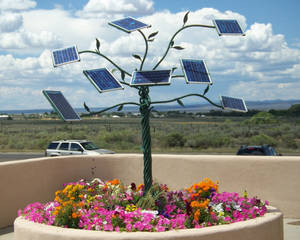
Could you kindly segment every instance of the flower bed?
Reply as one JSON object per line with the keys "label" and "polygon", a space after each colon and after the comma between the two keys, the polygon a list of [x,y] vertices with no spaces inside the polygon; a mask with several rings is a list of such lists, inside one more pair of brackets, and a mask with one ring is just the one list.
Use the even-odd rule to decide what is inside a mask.
{"label": "flower bed", "polygon": [[255,197],[249,199],[245,191],[244,196],[240,196],[236,193],[218,192],[218,183],[215,183],[207,178],[202,181],[193,185],[188,188],[181,191],[170,191],[166,185],[155,183],[145,195],[143,183],[137,186],[133,183],[126,186],[116,179],[109,181],[103,182],[99,179],[95,179],[91,182],[82,180],[76,182],[65,184],[64,189],[56,192],[54,201],[44,204],[36,202],[27,206],[23,211],[19,209],[19,214],[30,221],[68,228],[73,228],[90,230],[111,231],[121,231],[134,232],[139,231],[158,232],[176,229],[182,229],[199,228],[242,221],[262,216],[267,212],[267,202],[263,202]]}

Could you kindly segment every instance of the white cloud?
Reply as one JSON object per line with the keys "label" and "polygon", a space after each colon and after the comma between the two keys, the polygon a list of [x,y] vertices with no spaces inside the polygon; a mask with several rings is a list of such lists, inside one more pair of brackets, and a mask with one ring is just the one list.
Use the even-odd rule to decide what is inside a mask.
{"label": "white cloud", "polygon": [[115,14],[124,15],[143,15],[150,14],[154,11],[153,6],[153,1],[151,0],[89,0],[89,2],[84,6],[83,10],[76,13],[80,16],[85,17],[103,17],[103,15],[113,15],[118,16]]}
{"label": "white cloud", "polygon": [[36,6],[36,2],[31,0],[1,0],[0,3],[0,10],[24,10],[28,9],[33,8]]}
{"label": "white cloud", "polygon": [[29,49],[37,48],[58,47],[61,43],[61,39],[53,33],[51,32],[43,31],[39,33],[25,32],[27,31],[22,30],[20,31],[11,33],[7,33],[0,35],[0,48],[5,49],[18,49],[31,48]]}
{"label": "white cloud", "polygon": [[252,81],[250,82],[240,82],[237,84],[231,86],[229,90],[229,94],[233,96],[239,97],[243,97],[247,100],[254,101],[270,100],[277,99],[287,100],[292,99],[299,99],[299,95],[300,83],[298,82],[278,82],[280,83],[273,82],[269,83],[269,82]]}
{"label": "white cloud", "polygon": [[[0,106],[9,109],[4,103],[8,100],[13,108],[49,108],[49,105],[40,92],[43,89],[61,90],[74,107],[82,106],[84,100],[90,107],[101,106],[108,106],[125,101],[137,100],[136,90],[126,87],[123,91],[99,94],[82,73],[82,69],[91,69],[103,67],[110,69],[116,68],[104,59],[95,55],[81,54],[81,62],[62,66],[58,68],[52,68],[50,49],[77,44],[79,50],[90,49],[95,49],[95,38],[99,39],[101,43],[100,51],[130,73],[139,66],[140,62],[132,57],[132,54],[144,55],[145,42],[139,32],[128,34],[118,30],[108,25],[109,14],[116,14],[110,8],[115,1],[110,1],[105,10],[107,14],[102,19],[77,17],[62,9],[42,10],[29,10],[21,13],[22,18],[12,15],[10,19],[11,27],[0,35],[0,47],[10,54],[0,54],[0,76],[2,85],[0,91]],[[175,45],[184,46],[183,52],[171,48],[164,62],[160,65],[158,69],[177,67],[176,74],[182,74],[179,58],[205,59],[214,84],[208,94],[213,97],[221,94],[242,97],[249,100],[278,98],[287,99],[298,98],[300,87],[296,80],[300,78],[300,49],[289,47],[283,35],[273,33],[271,24],[256,23],[248,27],[245,37],[219,37],[214,29],[207,29],[198,27],[185,29],[174,38]],[[182,26],[185,12],[172,13],[168,11],[158,12],[151,14],[151,3],[147,9],[148,15],[138,19],[153,26],[149,29],[143,29],[146,37],[152,32],[159,31],[154,42],[149,43],[149,50],[144,69],[152,69],[163,55],[173,34]],[[210,8],[204,8],[190,13],[187,25],[198,23],[212,25],[212,18],[237,18],[244,28],[247,28],[246,18],[240,14],[229,11],[223,12]],[[203,86],[196,86],[186,85],[183,79],[175,79],[170,87],[151,88],[151,97],[154,101],[166,99],[166,90],[169,98],[193,92],[203,92]],[[125,0],[118,3],[121,7],[134,2]],[[30,53],[31,57],[18,57],[14,54]],[[28,95],[29,88],[36,93],[34,98]],[[93,13],[87,6],[83,11]],[[22,94],[22,104],[18,99]],[[0,30],[2,25],[0,16]],[[89,4],[95,3],[91,0]],[[115,75],[120,78],[119,73]],[[142,12],[142,9],[136,11]]]}
{"label": "white cloud", "polygon": [[2,13],[0,16],[0,33],[3,32],[13,32],[17,30],[21,27],[23,23],[23,19],[21,14],[11,13]]}

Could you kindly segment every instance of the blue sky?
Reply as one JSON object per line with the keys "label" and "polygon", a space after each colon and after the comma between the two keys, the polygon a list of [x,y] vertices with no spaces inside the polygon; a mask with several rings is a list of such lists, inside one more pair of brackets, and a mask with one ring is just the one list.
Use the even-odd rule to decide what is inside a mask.
{"label": "blue sky", "polygon": [[[102,59],[87,55],[81,55],[81,62],[53,69],[51,59],[51,49],[77,44],[79,50],[94,49],[96,36],[100,41],[102,51],[130,72],[136,68],[138,63],[130,54],[144,54],[144,45],[139,33],[126,34],[107,25],[108,21],[128,16],[133,16],[153,26],[144,31],[146,35],[158,30],[159,34],[149,48],[149,56],[144,68],[151,68],[157,61],[166,47],[171,36],[181,26],[183,17],[186,11],[190,11],[188,24],[196,23],[210,24],[213,18],[236,18],[246,30],[246,37],[220,37],[213,31],[206,29],[196,29],[186,30],[175,39],[176,44],[186,48],[182,51],[171,51],[160,68],[179,67],[176,73],[180,74],[179,58],[192,58],[205,60],[214,83],[207,95],[216,102],[220,95],[241,97],[247,100],[299,99],[300,85],[300,53],[299,16],[300,2],[296,0],[280,0],[276,1],[266,0],[239,1],[235,0],[178,0],[174,1],[162,0],[69,0],[62,1],[0,0],[0,110],[46,108],[50,107],[40,91],[45,89],[62,91],[73,107],[81,107],[84,102],[93,107],[102,107],[126,101],[138,101],[136,90],[127,88],[123,91],[99,94],[82,74],[82,70],[106,67],[112,71],[113,67]],[[183,80],[177,80],[167,87],[151,87],[151,100],[162,100],[190,93],[202,93],[206,86],[201,85],[186,85]],[[206,103],[202,100],[195,98],[184,99],[184,103]]]}

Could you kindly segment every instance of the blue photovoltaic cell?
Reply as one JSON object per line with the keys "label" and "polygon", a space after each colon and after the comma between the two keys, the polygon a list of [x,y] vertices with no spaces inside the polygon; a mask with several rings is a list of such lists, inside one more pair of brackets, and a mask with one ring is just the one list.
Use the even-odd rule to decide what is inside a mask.
{"label": "blue photovoltaic cell", "polygon": [[52,58],[54,67],[64,64],[80,61],[79,55],[76,46],[72,46],[67,48],[54,50],[52,52]]}
{"label": "blue photovoltaic cell", "polygon": [[128,17],[126,18],[110,22],[108,23],[111,25],[128,33],[132,32],[133,31],[148,27],[151,25],[146,24],[135,19],[130,17]]}
{"label": "blue photovoltaic cell", "polygon": [[237,20],[214,20],[214,23],[217,29],[218,34],[220,35],[229,34],[240,35],[244,35],[244,33],[239,24]]}
{"label": "blue photovoltaic cell", "polygon": [[205,62],[202,60],[201,60],[181,59],[181,64],[184,74],[185,78],[187,83],[201,83],[212,84],[209,73],[208,73]]}
{"label": "blue photovoltaic cell", "polygon": [[224,108],[225,109],[236,111],[248,112],[246,111],[248,111],[246,106],[244,100],[239,98],[235,98],[223,96],[221,96],[221,101]]}
{"label": "blue photovoltaic cell", "polygon": [[154,70],[152,71],[137,71],[133,72],[133,74],[130,85],[140,86],[144,85],[148,86],[155,85],[168,85],[170,84],[171,74],[171,70]]}
{"label": "blue photovoltaic cell", "polygon": [[77,113],[76,113],[72,107],[68,102],[64,96],[60,91],[53,91],[43,90],[43,93],[47,99],[51,104],[54,109],[59,115],[62,119],[66,121],[70,121],[81,120]]}
{"label": "blue photovoltaic cell", "polygon": [[83,72],[86,76],[96,88],[100,93],[103,92],[107,91],[118,90],[123,89],[122,85],[119,82],[106,68],[99,68],[101,69],[88,70],[84,70]]}

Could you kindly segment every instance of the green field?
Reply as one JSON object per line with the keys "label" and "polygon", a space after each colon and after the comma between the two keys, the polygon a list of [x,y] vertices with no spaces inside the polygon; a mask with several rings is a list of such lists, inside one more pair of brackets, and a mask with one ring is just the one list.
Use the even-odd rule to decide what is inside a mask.
{"label": "green field", "polygon": [[[172,117],[156,118],[151,118],[150,123],[151,127],[152,145],[152,153],[186,153],[197,154],[212,153],[235,154],[238,148],[243,144],[254,145],[269,144],[275,147],[276,151],[285,155],[300,155],[300,119],[279,117],[265,121],[261,121],[261,117],[255,118],[259,121],[253,121],[253,117],[214,117],[210,116],[200,117],[196,117],[192,114],[187,114],[182,117],[170,118]],[[116,152],[141,152],[141,130],[140,117],[130,117],[112,118],[110,117],[94,119],[84,119],[83,121],[72,123],[65,123],[59,120],[25,119],[4,120],[0,121],[0,152],[19,151],[44,151],[50,141],[64,139],[88,139],[93,141],[102,148],[112,149]]]}

